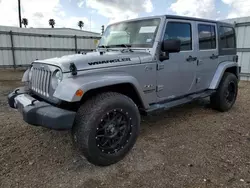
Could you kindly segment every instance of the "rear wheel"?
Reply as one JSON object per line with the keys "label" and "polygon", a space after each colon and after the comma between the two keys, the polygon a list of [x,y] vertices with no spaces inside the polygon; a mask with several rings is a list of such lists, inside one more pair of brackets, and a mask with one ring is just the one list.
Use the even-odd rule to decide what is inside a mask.
{"label": "rear wheel", "polygon": [[72,131],[73,140],[86,158],[90,162],[96,165],[106,166],[117,162],[123,158],[130,150],[133,146],[139,133],[140,119],[140,115],[137,107],[131,99],[124,95],[117,93],[110,92],[100,94],[85,102],[80,108],[77,113]]}
{"label": "rear wheel", "polygon": [[210,99],[211,104],[212,108],[213,108],[222,112],[224,112],[230,110],[234,104],[236,100],[238,92],[238,81],[237,77],[234,74],[226,72],[223,77],[216,93],[211,96]]}

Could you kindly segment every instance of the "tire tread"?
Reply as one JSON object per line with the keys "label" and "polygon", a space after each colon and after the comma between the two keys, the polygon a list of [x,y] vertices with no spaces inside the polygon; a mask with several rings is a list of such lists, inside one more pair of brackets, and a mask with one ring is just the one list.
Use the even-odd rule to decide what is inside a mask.
{"label": "tire tread", "polygon": [[[234,101],[232,105],[230,106],[227,105],[224,100],[223,95],[224,90],[227,85],[224,84],[227,82],[229,81],[227,80],[232,80],[236,82],[238,82],[237,77],[233,74],[229,72],[225,72],[220,83],[218,88],[215,94],[213,94],[210,98],[210,103],[212,108],[219,111],[224,112],[228,111],[233,105],[235,101]],[[236,92],[237,92],[238,90],[238,86],[236,83]],[[237,93],[236,93],[236,97],[237,97]]]}
{"label": "tire tread", "polygon": [[[105,92],[92,97],[83,104],[79,109],[76,115],[74,125],[72,131],[72,135],[77,134],[78,136],[76,145],[87,159],[90,162],[96,165],[102,166],[106,166],[114,163],[118,161],[125,156],[122,156],[116,160],[109,160],[100,156],[99,160],[94,159],[90,152],[89,151],[89,136],[92,129],[91,125],[91,121],[92,121],[96,118],[96,114],[100,114],[103,109],[103,106],[106,105],[107,101],[111,99],[112,99],[112,101],[118,100],[122,98],[126,100],[133,105],[133,106],[136,111],[138,117],[140,118],[139,110],[138,109],[134,102],[128,97],[122,94],[114,92]],[[74,142],[74,137],[73,140]]]}

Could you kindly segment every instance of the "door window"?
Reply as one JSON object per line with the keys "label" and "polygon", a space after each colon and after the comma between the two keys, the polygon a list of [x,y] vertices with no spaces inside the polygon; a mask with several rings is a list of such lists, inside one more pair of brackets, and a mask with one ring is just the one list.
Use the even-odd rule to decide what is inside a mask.
{"label": "door window", "polygon": [[167,24],[166,31],[164,36],[164,40],[171,39],[177,39],[181,40],[181,51],[191,51],[192,49],[192,34],[191,25],[190,23],[176,22],[168,22]]}
{"label": "door window", "polygon": [[199,42],[199,49],[201,50],[216,49],[216,37],[215,26],[211,25],[203,24],[199,24],[198,26]]}

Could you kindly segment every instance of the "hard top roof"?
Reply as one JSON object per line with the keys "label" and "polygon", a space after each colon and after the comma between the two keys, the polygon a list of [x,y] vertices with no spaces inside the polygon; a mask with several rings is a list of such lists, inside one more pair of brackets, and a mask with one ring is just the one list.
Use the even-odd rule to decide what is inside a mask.
{"label": "hard top roof", "polygon": [[[134,21],[139,20],[151,19],[158,18],[162,18],[166,17],[168,19],[179,19],[183,20],[198,21],[202,22],[215,23],[219,23],[221,25],[226,25],[233,26],[232,24],[225,22],[217,20],[213,20],[200,18],[190,17],[185,16],[169,15],[161,15],[157,16],[143,17],[134,19],[123,21],[124,22]],[[114,24],[116,24],[115,22]],[[112,23],[111,25],[113,25]]]}

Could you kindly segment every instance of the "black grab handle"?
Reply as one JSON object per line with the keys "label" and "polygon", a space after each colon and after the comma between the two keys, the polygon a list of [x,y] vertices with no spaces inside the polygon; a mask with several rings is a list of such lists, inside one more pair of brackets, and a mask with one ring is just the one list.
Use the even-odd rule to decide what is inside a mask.
{"label": "black grab handle", "polygon": [[218,55],[212,54],[212,56],[210,56],[210,59],[217,59],[218,57]]}
{"label": "black grab handle", "polygon": [[186,61],[191,62],[192,61],[196,61],[197,59],[197,57],[195,57],[189,56],[186,60]]}

